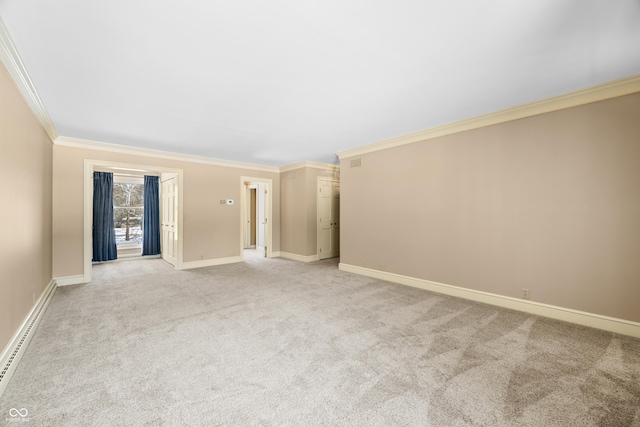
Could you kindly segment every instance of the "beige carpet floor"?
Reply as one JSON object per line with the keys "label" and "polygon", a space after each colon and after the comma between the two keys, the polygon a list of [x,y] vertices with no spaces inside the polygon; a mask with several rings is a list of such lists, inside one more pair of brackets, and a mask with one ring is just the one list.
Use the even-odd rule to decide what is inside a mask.
{"label": "beige carpet floor", "polygon": [[159,259],[119,261],[95,266],[93,284],[61,288],[57,291],[0,402],[0,423],[12,424],[9,408],[27,408],[29,426],[208,426],[212,425],[446,426],[640,426],[640,340],[441,295],[339,271],[335,259],[306,264],[282,259],[266,259],[247,253],[247,262],[178,272]]}

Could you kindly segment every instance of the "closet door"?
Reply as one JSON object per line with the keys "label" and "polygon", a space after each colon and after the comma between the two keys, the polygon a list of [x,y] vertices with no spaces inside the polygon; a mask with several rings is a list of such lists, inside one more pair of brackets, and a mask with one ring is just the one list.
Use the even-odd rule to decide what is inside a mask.
{"label": "closet door", "polygon": [[176,267],[177,239],[178,239],[177,224],[178,197],[175,178],[164,180],[161,186],[162,208],[161,226],[162,230],[162,242],[161,247],[163,259]]}
{"label": "closet door", "polygon": [[322,259],[339,256],[340,212],[340,185],[339,181],[328,179],[318,178],[317,209],[317,223],[318,259]]}

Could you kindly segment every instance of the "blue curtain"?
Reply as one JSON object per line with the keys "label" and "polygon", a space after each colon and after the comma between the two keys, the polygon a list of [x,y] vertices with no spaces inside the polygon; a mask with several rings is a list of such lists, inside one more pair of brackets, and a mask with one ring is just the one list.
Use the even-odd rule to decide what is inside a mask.
{"label": "blue curtain", "polygon": [[157,255],[161,253],[160,238],[160,225],[159,202],[159,185],[157,176],[148,176],[144,175],[144,206],[143,229],[143,248],[142,255]]}
{"label": "blue curtain", "polygon": [[93,261],[98,262],[117,259],[117,253],[114,224],[113,197],[113,174],[105,172],[94,172],[93,185]]}

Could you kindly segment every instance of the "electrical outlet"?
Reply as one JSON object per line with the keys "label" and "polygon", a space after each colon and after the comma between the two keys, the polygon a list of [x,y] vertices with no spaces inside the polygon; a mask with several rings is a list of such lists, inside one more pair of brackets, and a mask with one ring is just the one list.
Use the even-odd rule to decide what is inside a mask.
{"label": "electrical outlet", "polygon": [[529,289],[525,288],[522,288],[521,293],[521,298],[529,300],[530,298],[530,293]]}

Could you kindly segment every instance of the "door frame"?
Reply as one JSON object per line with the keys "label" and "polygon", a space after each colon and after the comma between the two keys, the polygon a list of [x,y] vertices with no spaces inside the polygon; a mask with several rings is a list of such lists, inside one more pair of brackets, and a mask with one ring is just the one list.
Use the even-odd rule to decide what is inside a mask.
{"label": "door frame", "polygon": [[240,191],[241,197],[240,216],[239,220],[240,224],[240,237],[239,241],[240,251],[240,258],[244,262],[244,247],[247,240],[246,212],[248,207],[246,185],[247,181],[251,184],[256,183],[264,183],[265,187],[266,195],[264,199],[266,204],[265,215],[266,224],[265,225],[265,241],[267,248],[266,254],[267,258],[272,258],[274,255],[272,239],[273,215],[273,180],[269,178],[262,178],[246,176],[240,176]]}
{"label": "door frame", "polygon": [[[319,191],[320,187],[322,181],[330,182],[332,185],[336,183],[340,184],[340,180],[332,177],[322,176],[318,176],[316,186],[316,251],[317,257],[320,261],[321,252],[320,251],[321,229],[319,225],[320,209],[319,199],[320,197]],[[338,250],[339,253],[339,247]]]}
{"label": "door frame", "polygon": [[178,243],[175,268],[178,270],[182,269],[183,255],[183,170],[179,169],[148,165],[133,164],[121,162],[85,159],[84,164],[84,228],[83,269],[83,283],[88,283],[92,281],[92,258],[93,254],[92,243],[93,201],[93,170],[99,168],[113,168],[141,172],[147,172],[156,174],[167,173],[176,173],[178,192]]}

